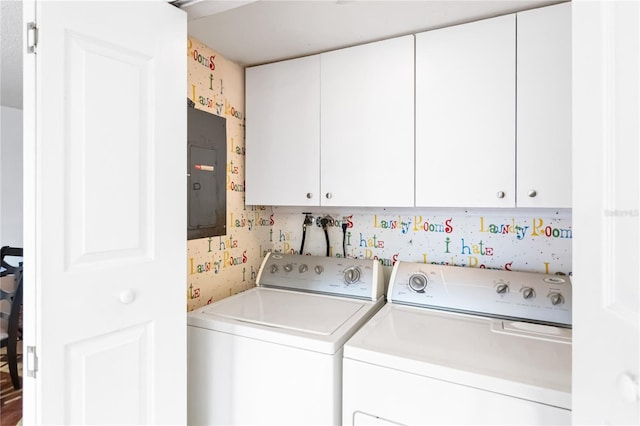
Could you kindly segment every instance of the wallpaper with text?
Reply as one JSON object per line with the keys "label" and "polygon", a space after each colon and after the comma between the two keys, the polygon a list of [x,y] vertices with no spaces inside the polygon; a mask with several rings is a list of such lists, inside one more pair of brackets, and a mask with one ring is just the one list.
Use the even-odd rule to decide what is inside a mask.
{"label": "wallpaper with text", "polygon": [[[478,268],[487,268],[571,275],[572,224],[570,210],[532,209],[397,209],[303,208],[259,206],[244,206],[244,161],[245,155],[244,68],[227,60],[194,38],[189,38],[187,45],[188,77],[188,97],[196,104],[196,108],[227,118],[227,203],[226,236],[188,241],[188,262],[187,309],[192,310],[253,287],[262,258],[267,251],[300,253],[305,212],[310,212],[315,222],[306,229],[304,254],[326,255],[328,237],[330,255],[377,259],[384,265],[387,274],[395,261],[428,262]],[[324,217],[331,219],[325,234],[317,219]]]}

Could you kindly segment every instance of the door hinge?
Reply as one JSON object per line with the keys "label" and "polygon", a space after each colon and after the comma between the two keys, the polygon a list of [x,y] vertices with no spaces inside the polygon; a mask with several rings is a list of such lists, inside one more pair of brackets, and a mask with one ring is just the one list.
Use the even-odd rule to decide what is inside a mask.
{"label": "door hinge", "polygon": [[36,352],[36,346],[27,346],[26,368],[27,376],[30,377],[35,378],[38,370],[38,358]]}
{"label": "door hinge", "polygon": [[27,22],[27,53],[31,53],[35,54],[38,42],[38,28],[35,22]]}

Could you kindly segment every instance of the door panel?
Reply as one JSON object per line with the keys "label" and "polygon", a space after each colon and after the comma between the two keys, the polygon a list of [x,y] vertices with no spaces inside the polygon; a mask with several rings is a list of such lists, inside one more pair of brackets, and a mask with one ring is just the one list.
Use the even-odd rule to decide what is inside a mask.
{"label": "door panel", "polygon": [[[139,325],[76,342],[67,346],[65,357],[65,370],[69,372],[67,388],[68,411],[67,417],[71,424],[116,424],[125,419],[132,424],[148,424],[152,418],[153,396],[152,366],[153,362],[152,329],[151,322]],[[116,411],[105,401],[121,401]]]}
{"label": "door panel", "polygon": [[[152,218],[148,195],[152,193],[153,176],[150,161],[154,154],[150,116],[153,111],[152,99],[153,69],[149,56],[130,51],[126,46],[110,45],[75,32],[65,32],[63,41],[68,50],[66,68],[70,73],[68,82],[64,86],[63,95],[67,102],[63,107],[69,119],[63,131],[65,183],[64,198],[66,202],[68,243],[66,247],[69,266],[102,261],[148,261],[151,257],[150,242]],[[110,78],[96,80],[95,76],[104,75]]]}
{"label": "door panel", "polygon": [[574,309],[572,406],[574,424],[640,424],[640,286],[640,272],[638,268],[640,231],[639,118],[640,64],[640,7],[637,2],[608,2],[572,1],[573,69],[573,148],[574,220],[573,266]]}
{"label": "door panel", "polygon": [[[186,35],[186,13],[162,1],[136,2],[29,2],[25,2],[25,20],[38,22],[39,34],[36,55],[24,55],[25,79],[25,263],[28,269],[29,290],[25,292],[25,346],[35,346],[39,364],[35,379],[25,376],[25,423],[139,424],[146,423],[185,424],[186,418],[186,312],[184,294],[186,286],[186,62],[184,58]],[[25,369],[34,366],[33,359],[27,358]]]}

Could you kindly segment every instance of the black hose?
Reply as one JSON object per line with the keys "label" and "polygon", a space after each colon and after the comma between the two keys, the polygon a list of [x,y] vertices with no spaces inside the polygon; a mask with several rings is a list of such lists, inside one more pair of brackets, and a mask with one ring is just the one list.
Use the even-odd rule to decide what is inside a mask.
{"label": "black hose", "polygon": [[301,244],[300,253],[301,256],[303,254],[304,244],[305,244],[306,232],[307,225],[305,224],[303,224],[302,240]]}
{"label": "black hose", "polygon": [[324,230],[326,242],[326,256],[329,257],[330,255],[330,247],[328,230],[325,225]]}
{"label": "black hose", "polygon": [[343,239],[343,257],[346,258],[346,237],[347,223],[345,222],[346,223],[342,223]]}
{"label": "black hose", "polygon": [[323,217],[320,221],[320,222],[325,234],[326,244],[326,256],[329,257],[330,255],[330,246],[328,230],[327,226],[328,222],[328,219],[324,218]]}

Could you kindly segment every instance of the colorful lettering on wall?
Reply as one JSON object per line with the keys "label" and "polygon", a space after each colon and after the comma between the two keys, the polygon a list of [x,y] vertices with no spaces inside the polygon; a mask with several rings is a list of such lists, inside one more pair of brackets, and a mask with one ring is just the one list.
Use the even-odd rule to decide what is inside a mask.
{"label": "colorful lettering on wall", "polygon": [[549,225],[545,225],[544,219],[539,218],[534,218],[532,221],[532,236],[535,237],[539,236],[543,236],[551,238],[572,238],[572,230],[565,228],[555,228]]}
{"label": "colorful lettering on wall", "polygon": [[190,39],[188,39],[187,56],[191,57],[194,61],[207,68],[211,70],[215,70],[215,65],[214,61],[215,59],[215,55],[201,55],[203,54],[193,47],[193,41]]}
{"label": "colorful lettering on wall", "polygon": [[378,215],[374,215],[373,226],[374,228],[389,229],[393,230],[396,229],[400,230],[402,234],[406,234],[408,231],[411,224],[410,220],[406,221],[402,220],[401,216],[398,216],[397,219],[385,218],[378,218]]}
{"label": "colorful lettering on wall", "polygon": [[480,232],[495,234],[514,234],[518,240],[523,240],[527,234],[527,230],[531,229],[531,236],[536,237],[543,236],[551,238],[572,238],[572,232],[571,228],[556,228],[546,224],[542,218],[532,218],[532,225],[517,224],[514,217],[510,223],[495,223],[485,222],[485,217],[480,217],[479,222]]}

